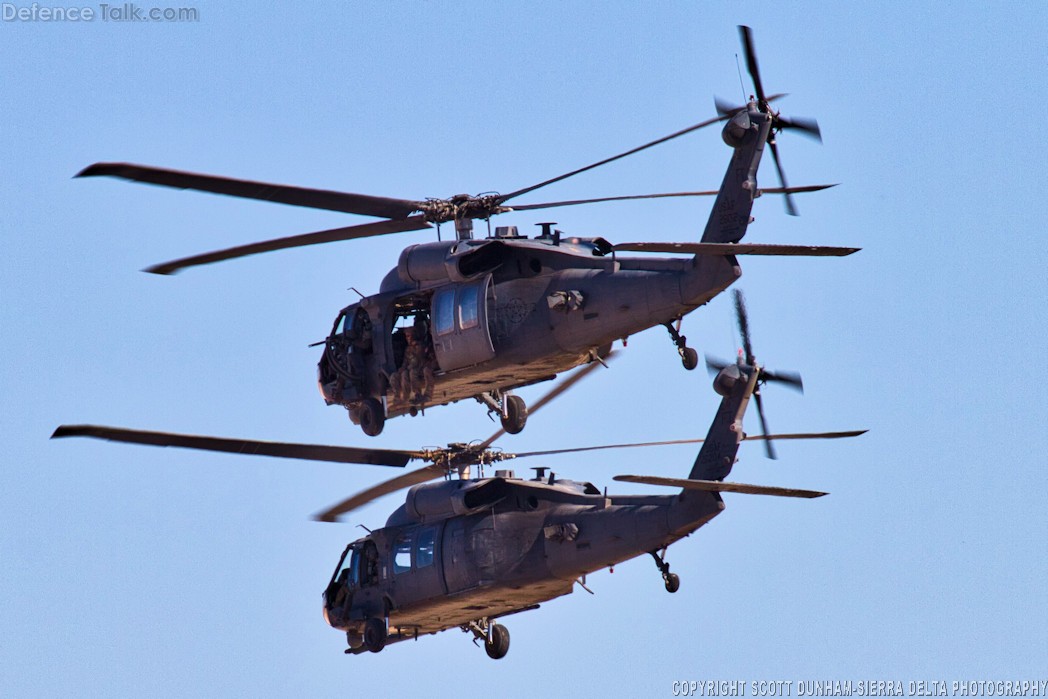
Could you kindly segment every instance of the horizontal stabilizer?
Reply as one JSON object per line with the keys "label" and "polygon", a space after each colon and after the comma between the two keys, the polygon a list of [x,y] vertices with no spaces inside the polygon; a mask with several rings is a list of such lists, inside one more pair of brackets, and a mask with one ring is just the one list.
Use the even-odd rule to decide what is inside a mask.
{"label": "horizontal stabilizer", "polygon": [[705,480],[628,475],[620,475],[613,478],[617,481],[684,488],[690,490],[698,490],[712,492],[732,492],[785,497],[808,498],[816,498],[829,494],[824,492],[768,486],[763,486],[729,482]]}
{"label": "horizontal stabilizer", "polygon": [[613,245],[615,251],[717,255],[803,256],[819,257],[828,256],[842,257],[855,253],[862,248],[748,243],[731,243],[638,242]]}

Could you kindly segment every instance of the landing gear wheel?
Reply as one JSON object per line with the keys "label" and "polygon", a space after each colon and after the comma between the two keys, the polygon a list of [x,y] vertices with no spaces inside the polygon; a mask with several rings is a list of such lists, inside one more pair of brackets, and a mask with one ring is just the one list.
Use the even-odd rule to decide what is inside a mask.
{"label": "landing gear wheel", "polygon": [[369,436],[377,436],[383,431],[385,419],[384,409],[381,403],[374,398],[369,398],[363,400],[358,409],[358,414],[360,425],[365,434]]}
{"label": "landing gear wheel", "polygon": [[523,399],[515,395],[510,395],[505,397],[506,415],[501,418],[501,423],[506,432],[510,434],[518,434],[524,429],[527,419],[528,413],[526,405]]}
{"label": "landing gear wheel", "polygon": [[670,573],[664,577],[665,587],[668,593],[674,593],[678,591],[680,586],[680,580],[678,574]]}
{"label": "landing gear wheel", "polygon": [[373,653],[378,653],[384,648],[387,638],[387,633],[385,625],[382,620],[375,618],[369,618],[365,623],[363,634],[363,643],[367,650]]}
{"label": "landing gear wheel", "polygon": [[350,650],[359,650],[364,644],[364,638],[362,634],[351,631],[347,631],[347,642]]}
{"label": "landing gear wheel", "polygon": [[484,645],[485,650],[489,657],[496,660],[504,657],[508,653],[510,642],[510,636],[507,628],[499,624],[493,624],[491,630],[490,641],[486,640]]}
{"label": "landing gear wheel", "polygon": [[682,363],[685,369],[690,371],[695,369],[698,365],[698,353],[693,347],[685,347],[681,349],[681,357]]}

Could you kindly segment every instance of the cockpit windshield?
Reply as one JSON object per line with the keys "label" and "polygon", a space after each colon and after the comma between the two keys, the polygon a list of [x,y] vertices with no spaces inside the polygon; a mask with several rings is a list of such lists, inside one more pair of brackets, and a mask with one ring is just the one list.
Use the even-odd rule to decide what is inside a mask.
{"label": "cockpit windshield", "polygon": [[360,555],[359,546],[351,544],[344,553],[339,565],[335,578],[336,582],[340,584],[356,586],[359,584],[359,567]]}

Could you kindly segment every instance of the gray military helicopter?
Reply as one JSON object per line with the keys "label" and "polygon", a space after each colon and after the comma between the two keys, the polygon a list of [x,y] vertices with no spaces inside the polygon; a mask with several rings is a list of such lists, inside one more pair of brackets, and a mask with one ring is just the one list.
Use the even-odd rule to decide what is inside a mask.
{"label": "gray military helicopter", "polygon": [[[699,357],[680,332],[682,317],[711,300],[742,275],[737,254],[844,256],[857,248],[743,244],[754,199],[764,193],[784,193],[788,212],[796,215],[791,195],[832,186],[788,187],[780,162],[774,135],[788,129],[822,140],[815,120],[786,119],[770,106],[780,95],[765,96],[749,28],[739,27],[756,93],[744,107],[717,102],[718,116],[630,150],[508,194],[458,195],[445,199],[408,200],[256,182],[125,163],[96,163],[76,176],[109,176],[157,185],[378,217],[386,220],[265,241],[197,255],[149,267],[146,271],[167,275],[188,267],[275,250],[425,229],[454,221],[456,239],[411,245],[402,251],[397,266],[386,275],[378,292],[342,309],[325,341],[318,367],[318,384],[327,405],[341,404],[368,436],[381,433],[386,419],[473,397],[500,417],[505,431],[518,434],[525,426],[529,410],[514,389],[550,379],[578,365],[603,359],[614,341],[658,325],[666,326],[686,369],[695,369]],[[720,190],[642,195],[511,205],[515,198],[724,120],[722,137],[734,151]],[[489,221],[493,215],[606,201],[717,195],[700,243],[611,243],[601,237],[569,237],[545,221],[538,236],[529,240],[514,226],[500,226],[484,240],[473,239],[473,220]],[[766,145],[771,149],[782,187],[759,190],[756,175]],[[688,254],[691,258],[624,258],[620,252]]]}
{"label": "gray military helicopter", "polygon": [[[501,432],[478,444],[450,444],[445,448],[408,451],[247,441],[86,425],[60,426],[52,437],[84,436],[133,443],[404,467],[411,459],[427,462],[425,466],[369,488],[317,514],[316,519],[330,522],[379,497],[410,486],[405,502],[392,513],[384,526],[347,545],[322,596],[326,623],[347,633],[348,653],[379,652],[388,644],[456,628],[472,633],[492,659],[504,658],[509,649],[509,632],[497,620],[572,592],[576,583],[586,589],[586,575],[647,553],[653,557],[669,593],[679,590],[680,580],[666,561],[666,548],[716,517],[726,507],[719,493],[726,492],[805,498],[821,497],[824,492],[726,482],[742,440],[763,440],[772,459],[771,440],[854,437],[866,431],[769,435],[759,387],[773,381],[802,390],[801,378],[795,373],[767,371],[755,361],[744,302],[736,291],[736,307],[744,347],[736,363],[707,360],[721,404],[705,439],[596,446],[514,454],[491,448]],[[528,481],[503,468],[486,478],[482,468],[509,459],[604,449],[703,442],[687,479],[638,474],[615,476],[618,481],[680,488],[674,495],[609,495],[590,483],[558,478],[541,466]],[[742,422],[750,397],[756,397],[763,434],[745,435]],[[597,367],[594,363],[575,372],[535,405],[537,410]],[[472,467],[480,467],[479,477],[472,477]]]}

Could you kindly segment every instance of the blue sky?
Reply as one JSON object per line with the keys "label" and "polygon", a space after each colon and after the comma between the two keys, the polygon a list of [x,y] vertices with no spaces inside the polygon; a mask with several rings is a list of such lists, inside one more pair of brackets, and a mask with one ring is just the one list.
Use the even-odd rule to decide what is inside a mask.
{"label": "blue sky", "polygon": [[[492,692],[502,695],[670,695],[673,680],[1045,679],[1048,672],[1046,362],[1045,139],[1039,98],[1048,92],[1048,7],[1043,3],[637,3],[538,2],[516,5],[366,2],[244,7],[198,2],[199,22],[178,24],[0,22],[1,101],[0,434],[6,447],[0,477],[0,695],[256,696]],[[766,90],[789,92],[782,113],[819,118],[825,144],[784,135],[779,146],[791,184],[843,183],[831,191],[797,197],[802,217],[788,218],[774,196],[757,201],[749,241],[858,246],[864,251],[845,259],[745,259],[744,278],[757,354],[767,365],[802,372],[806,395],[768,389],[765,408],[775,432],[870,428],[855,441],[781,444],[777,463],[745,444],[734,480],[830,491],[814,502],[726,494],[725,514],[669,551],[682,590],[669,596],[649,558],[589,577],[590,588],[507,621],[514,642],[508,658],[494,663],[457,630],[355,659],[342,656],[344,639],[320,618],[320,594],[345,543],[384,521],[399,496],[375,502],[342,526],[311,522],[308,515],[391,474],[378,467],[328,465],[47,438],[57,424],[86,422],[265,439],[407,448],[484,438],[495,429],[478,405],[466,403],[390,422],[381,437],[369,440],[316,393],[314,343],[357,289],[373,291],[404,245],[430,239],[423,232],[279,253],[157,277],[138,271],[149,264],[225,246],[353,223],[360,218],[71,175],[95,161],[130,161],[255,179],[410,198],[520,188],[710,117],[714,94],[740,101],[737,23],[753,26]],[[704,372],[684,373],[664,330],[635,335],[618,361],[533,417],[524,433],[500,443],[515,450],[703,436],[717,403]],[[536,200],[716,188],[729,156],[714,128],[549,188]],[[711,202],[655,201],[560,209],[554,218],[566,232],[625,241],[698,240]],[[617,473],[684,476],[696,450],[666,449],[558,457],[534,463],[617,492],[655,490],[611,482]],[[729,296],[687,317],[683,331],[698,350],[731,357],[736,347]],[[527,231],[547,214],[502,216]],[[774,184],[772,164],[764,163],[761,184]]]}

